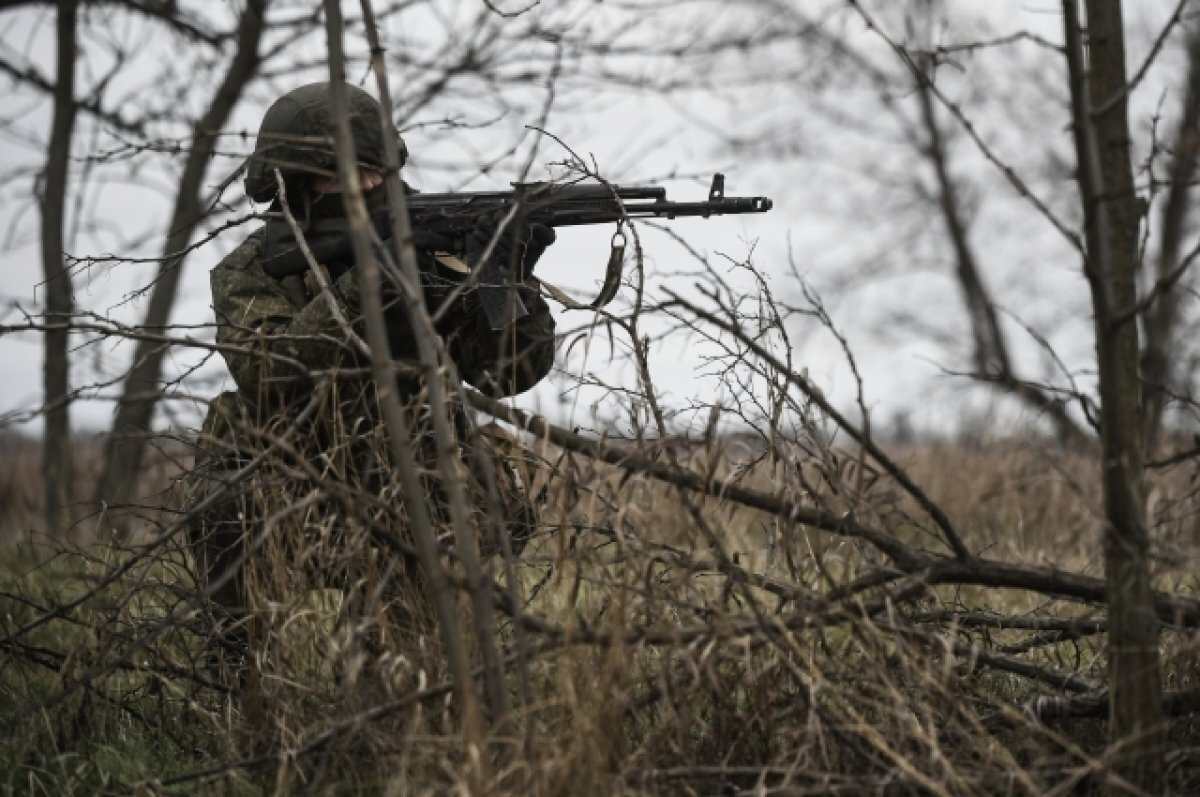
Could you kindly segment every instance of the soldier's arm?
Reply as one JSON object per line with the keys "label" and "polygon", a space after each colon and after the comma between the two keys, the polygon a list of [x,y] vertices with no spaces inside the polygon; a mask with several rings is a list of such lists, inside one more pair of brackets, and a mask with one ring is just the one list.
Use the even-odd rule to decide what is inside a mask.
{"label": "soldier's arm", "polygon": [[480,306],[468,296],[463,317],[446,319],[447,329],[442,330],[450,351],[465,381],[488,395],[495,396],[515,395],[530,389],[549,373],[553,365],[555,324],[546,301],[529,282],[519,292],[528,314],[502,330],[493,330]]}
{"label": "soldier's arm", "polygon": [[499,259],[501,272],[507,273],[508,259],[519,246],[520,255],[518,283],[515,289],[527,313],[501,330],[495,330],[481,303],[478,291],[469,292],[460,303],[459,312],[448,314],[440,330],[464,379],[482,392],[494,396],[514,395],[530,389],[548,374],[553,365],[555,344],[554,337],[555,324],[546,301],[539,293],[536,280],[532,276],[536,264],[556,237],[552,228],[536,223],[508,229],[495,242],[497,219],[480,219],[477,229],[468,238],[467,253],[471,262],[491,246],[492,256]]}
{"label": "soldier's arm", "polygon": [[[264,391],[275,391],[287,395],[308,388],[310,371],[328,369],[350,355],[345,334],[323,295],[301,304],[278,281],[264,272],[261,265],[259,241],[253,236],[215,267],[210,278],[218,327],[217,342],[225,347],[222,353],[240,390],[247,396],[259,395]],[[344,317],[353,318],[352,299],[334,292]],[[353,281],[339,281],[338,288],[353,286]]]}

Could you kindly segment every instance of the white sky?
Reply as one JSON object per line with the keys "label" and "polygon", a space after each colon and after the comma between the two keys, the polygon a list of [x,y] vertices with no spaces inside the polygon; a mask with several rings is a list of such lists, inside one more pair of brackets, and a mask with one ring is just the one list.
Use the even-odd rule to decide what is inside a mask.
{"label": "white sky", "polygon": [[[572,92],[546,126],[617,182],[664,181],[673,200],[701,199],[713,171],[726,172],[729,194],[772,196],[776,209],[766,216],[676,222],[671,228],[701,252],[744,258],[751,245],[777,296],[800,305],[794,271],[816,286],[851,342],[877,424],[905,414],[918,429],[949,431],[971,414],[1006,411],[941,372],[964,367],[962,342],[948,350],[935,337],[962,331],[955,287],[946,279],[948,255],[936,216],[904,218],[904,196],[914,183],[932,184],[870,92],[845,93],[843,76],[831,75],[829,92],[805,91],[795,85],[759,86],[734,92]],[[1086,287],[1061,241],[959,134],[952,135],[955,168],[970,179],[974,230],[992,286],[1008,311],[1046,334],[1086,384],[1091,346]],[[943,68],[938,80],[973,119],[998,155],[1029,173],[1031,184],[1057,198],[1070,218],[1069,143],[1056,74],[1037,75],[1039,47],[1023,46],[958,58],[961,69]],[[44,99],[22,89],[10,105],[21,111],[0,136],[0,211],[0,324],[39,312],[41,271],[36,208],[28,180],[11,180],[12,169],[40,166],[50,107]],[[498,157],[521,138],[525,143],[490,175],[460,186],[471,191],[499,187],[524,161],[543,93],[534,85],[523,98],[525,113],[459,103],[422,111],[415,124],[461,114],[465,122],[498,119],[488,128],[451,130],[421,125],[405,134],[414,158],[406,178],[428,191],[459,187],[462,182],[436,165]],[[170,207],[170,180],[159,165],[98,168],[109,182],[92,184],[74,218],[96,219],[96,228],[76,231],[69,248],[78,256],[153,257]],[[109,97],[126,96],[122,110],[173,102],[198,110],[207,94],[171,41],[136,19],[122,32],[144,65],[120,77]],[[963,0],[947,4],[948,25],[933,34],[941,45],[978,39],[984,16],[994,35],[1026,30],[1055,41],[1061,37],[1056,2],[980,4]],[[0,360],[9,378],[0,382],[0,413],[29,434],[39,429],[41,351],[36,335],[0,335]],[[564,230],[539,269],[539,275],[579,295],[588,294],[601,278],[611,230]],[[89,267],[75,282],[78,307],[134,324],[144,303],[125,298],[153,272],[148,264]],[[672,406],[714,398],[692,340],[668,340],[654,351],[655,376]],[[44,10],[0,14],[0,44],[5,57],[53,71],[53,12]],[[811,376],[842,406],[853,402],[854,382],[832,337],[811,327],[797,327],[800,358]],[[246,233],[235,229],[189,257],[173,320],[186,325],[211,323],[206,271]],[[688,286],[700,271],[680,247],[659,232],[645,232],[648,265],[661,276],[651,288]],[[1171,91],[1179,56],[1169,48],[1163,68],[1152,72],[1136,94],[1132,124],[1144,139],[1147,119],[1161,100],[1168,116],[1179,100]],[[564,380],[554,380],[519,401],[560,419],[588,425],[592,393],[563,395]],[[829,26],[895,74],[897,65],[880,41],[838,2],[800,2],[806,9],[838,8]],[[78,351],[72,377],[80,385],[119,376],[129,349],[107,342]],[[1130,25],[1130,69],[1137,65],[1174,3],[1142,3]],[[630,378],[628,364],[611,360],[595,340],[586,360],[577,346],[567,368],[614,381]],[[228,129],[253,131],[273,94],[301,80],[257,84]],[[799,43],[771,50],[766,60],[726,63],[732,70],[787,69],[816,55]],[[479,4],[465,1],[437,6],[461,22],[439,27],[433,19],[402,32],[412,42],[428,30],[452,37]],[[111,418],[111,401],[85,399],[72,406],[77,430],[102,430]],[[1010,333],[1029,377],[1047,376],[1047,361],[1013,321]],[[186,383],[198,398],[211,396],[228,380],[220,361],[212,360]],[[679,13],[710,21],[712,34],[743,24],[717,4],[698,3]],[[111,43],[85,41],[92,70],[80,80],[92,85],[103,70]],[[120,146],[113,136],[102,134],[76,140],[76,157]],[[545,177],[544,165],[563,156],[556,144],[539,148],[531,178]],[[878,266],[886,275],[853,289],[846,283],[864,264]],[[577,31],[614,23],[598,11],[578,16]],[[177,424],[195,423],[187,402],[172,402]],[[320,58],[320,37],[296,49],[298,57]],[[197,360],[193,351],[175,351],[173,368],[185,369]],[[233,168],[233,157],[216,161],[209,185]],[[913,119],[916,99],[899,93],[893,100]],[[245,154],[252,142],[231,136],[223,148]],[[583,325],[587,317],[562,312],[560,329]],[[226,20],[229,11],[193,1],[189,6]],[[396,86],[413,86],[414,76],[398,69],[392,79]],[[724,136],[749,140],[755,147],[732,149]],[[163,84],[182,93],[151,102]],[[155,83],[164,63],[173,64],[173,77]],[[625,36],[624,43],[667,30]],[[904,37],[903,27],[892,24],[889,34]],[[115,386],[97,391],[111,400]],[[910,327],[931,327],[925,336]]]}

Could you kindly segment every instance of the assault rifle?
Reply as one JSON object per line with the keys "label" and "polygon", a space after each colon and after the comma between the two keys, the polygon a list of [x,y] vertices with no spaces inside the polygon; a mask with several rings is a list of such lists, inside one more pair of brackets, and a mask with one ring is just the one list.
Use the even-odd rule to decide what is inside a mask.
{"label": "assault rifle", "polygon": [[[413,227],[434,232],[453,240],[464,236],[476,227],[480,218],[507,212],[515,206],[515,219],[555,227],[616,223],[628,219],[658,218],[663,219],[766,212],[772,208],[773,202],[767,197],[730,197],[725,195],[724,176],[718,173],[714,176],[707,201],[673,202],[666,199],[666,189],[660,186],[624,187],[596,184],[517,183],[511,191],[459,193],[414,194],[406,198]],[[505,276],[497,265],[489,264],[479,275],[481,304],[493,329],[503,329],[527,313],[519,295],[504,286]]]}
{"label": "assault rifle", "polygon": [[677,218],[767,212],[773,207],[772,199],[764,197],[730,197],[725,195],[724,175],[715,174],[707,200],[696,202],[674,202],[666,200],[666,188],[659,186],[626,187],[590,184],[517,183],[510,191],[450,193],[415,193],[406,198],[414,228],[425,228],[453,238],[471,231],[480,216],[494,215],[518,204],[518,215],[528,222],[558,227],[613,223],[626,219],[649,218],[673,219]]}
{"label": "assault rifle", "polygon": [[[669,202],[664,187],[654,185],[634,187],[593,184],[519,183],[507,191],[444,193],[413,193],[406,197],[413,230],[432,233],[452,241],[460,241],[479,226],[482,219],[491,219],[515,209],[513,221],[559,227],[615,223],[630,219],[669,219],[769,212],[774,203],[767,197],[730,197],[725,194],[724,175],[715,174],[706,201]],[[493,329],[502,329],[528,313],[519,296],[506,285],[506,276],[499,262],[489,262],[479,274],[479,298]],[[264,266],[268,273],[278,278],[307,271],[307,264],[284,222],[268,222]],[[350,254],[344,219],[317,221],[305,234],[310,248],[319,262],[333,262]],[[374,219],[381,238],[391,236],[390,223],[385,215]]]}

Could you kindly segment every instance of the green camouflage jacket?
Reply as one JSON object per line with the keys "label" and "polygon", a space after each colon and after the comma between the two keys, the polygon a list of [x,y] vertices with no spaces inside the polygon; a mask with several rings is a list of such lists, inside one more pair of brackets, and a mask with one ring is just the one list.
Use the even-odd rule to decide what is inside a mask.
{"label": "green camouflage jacket", "polygon": [[[285,397],[303,394],[311,386],[310,373],[360,364],[326,298],[314,292],[313,280],[290,277],[280,280],[268,275],[262,266],[263,238],[261,231],[249,237],[213,269],[210,280],[217,325],[217,340],[243,400],[260,401],[268,392]],[[466,292],[444,316],[438,328],[465,382],[491,395],[515,395],[532,387],[551,370],[554,352],[554,322],[546,302],[530,283],[520,293],[529,313],[501,332],[492,330],[472,292]],[[428,253],[419,253],[427,304],[435,309],[461,279],[460,275],[436,262]],[[343,316],[351,321],[361,336],[355,272],[344,264],[322,264],[346,271],[337,279],[334,292]],[[416,362],[416,343],[401,310],[394,307],[387,313],[392,357]]]}

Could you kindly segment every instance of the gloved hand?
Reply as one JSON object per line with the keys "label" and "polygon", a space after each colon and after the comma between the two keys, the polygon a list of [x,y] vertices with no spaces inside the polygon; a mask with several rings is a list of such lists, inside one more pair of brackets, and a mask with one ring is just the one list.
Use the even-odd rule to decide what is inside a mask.
{"label": "gloved hand", "polygon": [[[432,276],[438,271],[434,258],[435,254],[452,252],[455,245],[453,240],[436,232],[415,227],[412,232],[414,249],[416,250],[420,283],[427,292],[432,284],[436,282]],[[385,309],[398,308],[401,303],[401,295],[392,277],[384,273],[381,288]],[[390,259],[394,261],[396,250],[394,239],[389,235],[381,242]]]}
{"label": "gloved hand", "polygon": [[524,256],[522,260],[522,280],[532,275],[536,264],[545,252],[547,248],[555,242],[557,237],[555,230],[551,227],[538,223],[534,223],[527,226],[528,236]]}
{"label": "gloved hand", "polygon": [[413,231],[413,239],[414,247],[418,253],[425,252],[431,253],[442,252],[452,252],[454,248],[454,241],[438,233],[422,229],[416,227]]}
{"label": "gloved hand", "polygon": [[[517,273],[511,275],[512,281],[521,282],[531,275],[538,261],[545,251],[556,239],[556,233],[551,227],[538,223],[518,223],[510,222],[503,230],[493,248],[490,260],[500,273],[509,275],[511,266],[515,264]],[[467,238],[466,253],[468,261],[474,267],[493,239],[507,214],[501,212],[489,218],[483,218]]]}

